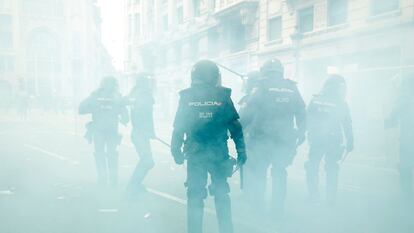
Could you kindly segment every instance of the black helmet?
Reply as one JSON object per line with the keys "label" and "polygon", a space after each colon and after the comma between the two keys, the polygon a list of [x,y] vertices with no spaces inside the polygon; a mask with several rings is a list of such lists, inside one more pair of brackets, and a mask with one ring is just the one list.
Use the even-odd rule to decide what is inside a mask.
{"label": "black helmet", "polygon": [[152,88],[152,75],[149,73],[145,72],[141,72],[136,75],[135,78],[136,87],[140,89],[147,90],[151,90]]}
{"label": "black helmet", "polygon": [[260,71],[261,75],[267,78],[276,77],[282,77],[284,73],[284,68],[280,60],[276,59],[272,59],[265,62],[260,69]]}
{"label": "black helmet", "polygon": [[215,86],[219,85],[221,80],[221,75],[218,66],[213,61],[207,60],[201,60],[194,65],[192,69],[191,74],[192,85],[197,84],[206,84],[210,85]]}
{"label": "black helmet", "polygon": [[331,76],[330,74],[324,84],[322,92],[329,95],[337,95],[341,97],[345,97],[346,89],[346,82],[344,77],[340,75],[336,74],[332,74]]}
{"label": "black helmet", "polygon": [[251,92],[257,85],[260,79],[261,75],[260,71],[255,70],[257,71],[252,71],[250,72],[246,75],[247,77],[245,84],[245,89],[246,93],[251,93]]}
{"label": "black helmet", "polygon": [[106,76],[101,80],[100,87],[101,89],[109,91],[112,91],[118,88],[118,83],[116,79],[112,76]]}

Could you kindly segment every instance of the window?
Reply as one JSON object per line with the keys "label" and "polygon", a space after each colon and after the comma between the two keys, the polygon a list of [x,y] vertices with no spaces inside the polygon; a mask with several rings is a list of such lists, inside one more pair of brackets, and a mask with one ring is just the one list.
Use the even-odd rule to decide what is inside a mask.
{"label": "window", "polygon": [[346,23],[347,19],[348,4],[348,0],[329,0],[328,3],[328,25],[331,26],[337,25],[341,24]]}
{"label": "window", "polygon": [[276,40],[281,38],[282,34],[282,19],[279,15],[279,17],[274,17],[268,20],[268,32],[267,37],[268,35],[268,40],[271,41]]}
{"label": "window", "polygon": [[6,55],[0,55],[0,74],[13,71],[14,69],[14,58],[12,56]]}
{"label": "window", "polygon": [[13,40],[12,21],[12,17],[11,15],[3,14],[4,15],[0,15],[0,49],[11,49],[13,46]]}
{"label": "window", "polygon": [[177,23],[180,24],[184,23],[183,22],[183,6],[179,6],[177,9],[176,15],[177,19]]}
{"label": "window", "polygon": [[199,56],[199,40],[195,38],[191,41],[190,42],[190,47],[189,45],[190,51],[190,59],[195,60],[197,60]]}
{"label": "window", "polygon": [[229,44],[230,52],[237,52],[242,50],[245,49],[246,45],[246,33],[245,26],[240,23],[242,22],[233,22],[229,24]]}
{"label": "window", "polygon": [[313,31],[314,23],[314,6],[299,10],[298,15],[298,19],[299,31],[302,33],[310,32]]}
{"label": "window", "polygon": [[217,31],[217,29],[213,28],[214,29],[209,29],[208,34],[208,53],[209,57],[217,57],[219,54],[219,34]]}
{"label": "window", "polygon": [[398,10],[399,6],[399,0],[371,0],[371,14],[373,15],[377,15],[393,11]]}
{"label": "window", "polygon": [[0,11],[4,12],[7,11],[11,10],[11,1],[13,0],[0,0]]}

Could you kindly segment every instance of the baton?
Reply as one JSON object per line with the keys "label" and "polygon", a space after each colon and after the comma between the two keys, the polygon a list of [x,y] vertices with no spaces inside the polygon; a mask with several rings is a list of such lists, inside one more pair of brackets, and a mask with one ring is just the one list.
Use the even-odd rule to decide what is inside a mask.
{"label": "baton", "polygon": [[153,138],[158,141],[164,145],[170,148],[171,148],[171,145],[165,141],[157,137]]}
{"label": "baton", "polygon": [[240,168],[240,189],[243,190],[244,186],[244,172],[243,165],[241,165]]}
{"label": "baton", "polygon": [[237,171],[239,171],[240,177],[240,189],[243,189],[244,185],[244,176],[243,165],[237,164],[237,165],[233,172],[232,173],[233,176]]}
{"label": "baton", "polygon": [[221,64],[216,62],[216,65],[236,75],[237,76],[239,76],[243,81],[245,76],[246,78],[246,75],[244,75],[233,70]]}

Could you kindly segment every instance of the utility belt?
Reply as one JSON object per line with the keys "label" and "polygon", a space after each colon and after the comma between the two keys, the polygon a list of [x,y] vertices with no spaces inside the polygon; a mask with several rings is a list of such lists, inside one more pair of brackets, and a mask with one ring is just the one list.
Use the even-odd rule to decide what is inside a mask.
{"label": "utility belt", "polygon": [[97,121],[91,121],[85,124],[86,131],[84,137],[88,142],[88,143],[92,143],[97,134],[101,135],[112,136],[114,137],[114,139],[118,145],[121,143],[122,137],[118,132],[118,131],[117,127],[113,129],[101,129],[97,123],[95,122]]}

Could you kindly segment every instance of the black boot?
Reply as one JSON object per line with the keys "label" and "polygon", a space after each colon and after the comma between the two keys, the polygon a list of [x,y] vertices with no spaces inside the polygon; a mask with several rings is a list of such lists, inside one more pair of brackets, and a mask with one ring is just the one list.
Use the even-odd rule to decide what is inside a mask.
{"label": "black boot", "polygon": [[187,232],[190,233],[202,233],[203,219],[204,203],[203,199],[199,199],[193,198],[195,199],[188,199],[187,204]]}

